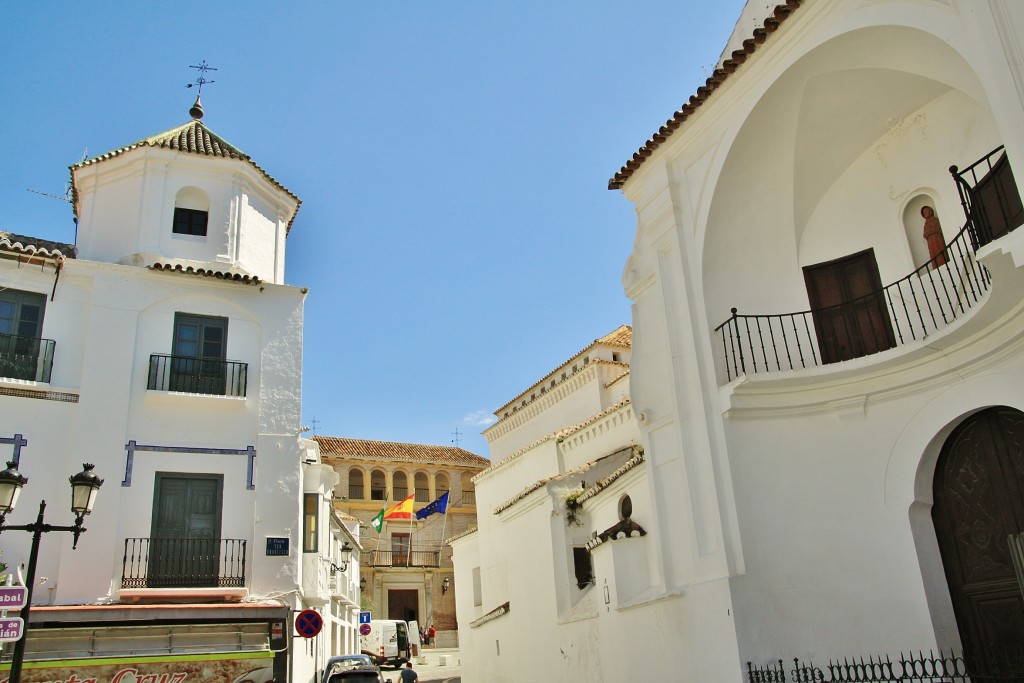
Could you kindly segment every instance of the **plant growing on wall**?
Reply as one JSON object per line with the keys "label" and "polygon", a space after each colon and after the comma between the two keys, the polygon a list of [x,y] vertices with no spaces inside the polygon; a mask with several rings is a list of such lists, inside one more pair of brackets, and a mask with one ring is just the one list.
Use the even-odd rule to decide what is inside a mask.
{"label": "plant growing on wall", "polygon": [[582,522],[581,517],[582,501],[578,499],[582,496],[583,490],[574,490],[565,494],[564,498],[566,513],[566,520],[568,525],[582,526]]}

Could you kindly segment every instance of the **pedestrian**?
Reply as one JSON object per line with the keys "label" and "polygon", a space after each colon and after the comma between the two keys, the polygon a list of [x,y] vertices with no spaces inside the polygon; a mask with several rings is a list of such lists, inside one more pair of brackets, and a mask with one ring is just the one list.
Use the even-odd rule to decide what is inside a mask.
{"label": "pedestrian", "polygon": [[400,679],[401,683],[418,683],[418,675],[413,669],[412,662],[406,662],[405,668],[400,673]]}
{"label": "pedestrian", "polygon": [[435,641],[436,633],[436,629],[432,623],[429,628],[427,633],[428,643],[432,645],[436,648],[436,639]]}

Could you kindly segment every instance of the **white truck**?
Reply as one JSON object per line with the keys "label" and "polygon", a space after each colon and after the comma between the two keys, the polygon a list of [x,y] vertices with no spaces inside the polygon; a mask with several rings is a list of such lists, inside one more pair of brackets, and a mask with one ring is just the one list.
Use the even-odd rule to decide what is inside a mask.
{"label": "white truck", "polygon": [[420,649],[419,628],[417,622],[407,622],[399,620],[382,620],[374,619],[369,624],[370,630],[369,635],[360,635],[360,645],[362,653],[370,655],[374,662],[381,666],[389,666],[398,668],[418,654]]}

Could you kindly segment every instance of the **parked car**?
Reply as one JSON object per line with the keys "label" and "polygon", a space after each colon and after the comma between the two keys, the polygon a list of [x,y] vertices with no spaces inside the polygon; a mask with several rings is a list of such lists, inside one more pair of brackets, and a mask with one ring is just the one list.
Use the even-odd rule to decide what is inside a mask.
{"label": "parked car", "polygon": [[387,683],[379,667],[374,664],[369,655],[363,654],[351,654],[332,657],[328,660],[321,683]]}

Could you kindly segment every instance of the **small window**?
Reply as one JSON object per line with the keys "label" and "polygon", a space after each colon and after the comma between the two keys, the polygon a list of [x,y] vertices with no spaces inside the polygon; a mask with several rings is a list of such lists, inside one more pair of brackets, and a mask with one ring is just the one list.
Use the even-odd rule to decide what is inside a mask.
{"label": "small window", "polygon": [[173,232],[177,234],[193,235],[198,236],[207,236],[208,212],[200,210],[176,207],[174,213]]}
{"label": "small window", "polygon": [[318,523],[319,503],[320,495],[313,493],[306,493],[304,497],[303,534],[303,552],[318,552]]}
{"label": "small window", "polygon": [[632,511],[632,503],[629,495],[624,495],[619,503],[619,511],[620,519],[626,519],[631,517]]}
{"label": "small window", "polygon": [[594,576],[591,553],[586,547],[573,547],[573,557],[576,582],[579,589],[583,589],[594,582]]}
{"label": "small window", "polygon": [[352,500],[359,500],[363,499],[364,477],[362,470],[352,468],[349,472],[349,479],[348,498]]}
{"label": "small window", "polygon": [[438,498],[449,492],[449,479],[447,474],[443,472],[440,472],[435,475],[435,487],[436,495]]}
{"label": "small window", "polygon": [[429,502],[429,480],[427,474],[424,472],[417,472],[414,476],[415,498],[415,502]]}
{"label": "small window", "polygon": [[462,505],[476,505],[474,485],[472,480],[474,475],[467,472],[462,475]]}
{"label": "small window", "polygon": [[393,473],[393,481],[392,485],[393,491],[393,497],[395,501],[403,501],[408,495],[408,479],[406,474],[400,470]]}
{"label": "small window", "polygon": [[385,498],[385,475],[383,471],[379,470],[373,470],[370,478],[371,496],[371,500],[379,500],[383,501]]}
{"label": "small window", "polygon": [[620,354],[617,352],[613,352],[612,355],[612,360],[615,362],[619,362],[621,358]]}
{"label": "small window", "polygon": [[473,606],[482,606],[482,591],[481,572],[480,567],[474,567],[472,570],[473,596]]}

